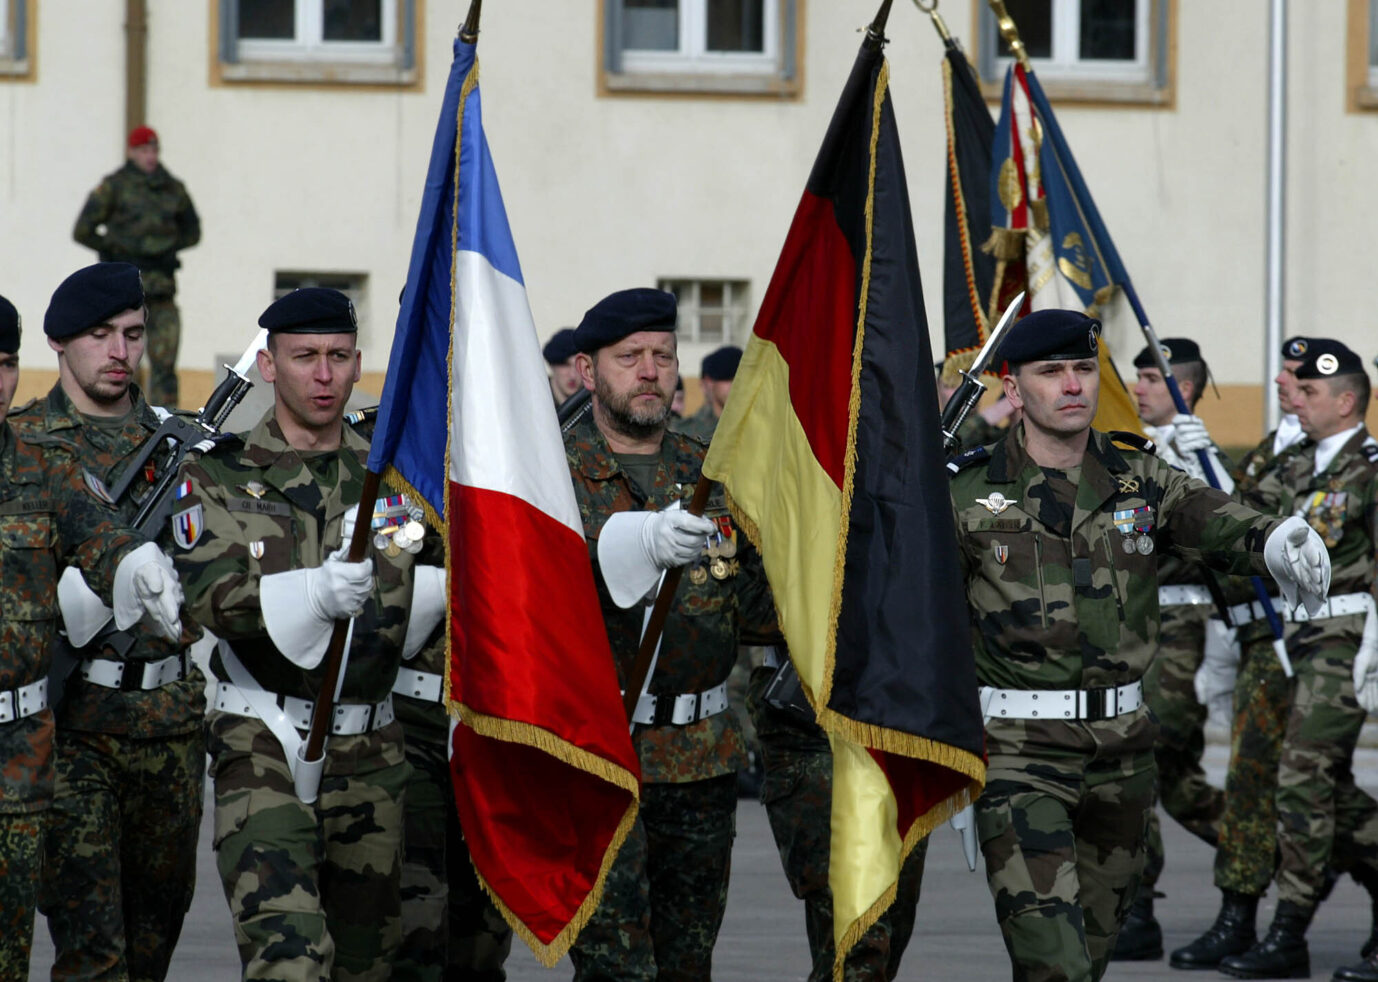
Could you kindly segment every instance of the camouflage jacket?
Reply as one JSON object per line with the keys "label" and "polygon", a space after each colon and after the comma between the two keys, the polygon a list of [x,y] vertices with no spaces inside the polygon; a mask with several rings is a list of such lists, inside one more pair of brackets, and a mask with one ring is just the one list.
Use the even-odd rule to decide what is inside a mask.
{"label": "camouflage jacket", "polygon": [[[200,726],[204,711],[204,676],[195,667],[186,679],[152,690],[122,691],[84,682],[77,672],[70,679],[57,722],[64,729],[121,734],[144,738],[192,732]],[[119,434],[86,423],[58,383],[43,400],[35,400],[12,413],[9,418],[23,439],[46,434],[75,446],[83,467],[110,488],[122,475],[125,463],[159,427],[159,419],[136,387],[130,387],[135,407]],[[143,622],[130,629],[137,639],[127,658],[133,661],[158,660],[181,652],[202,633],[188,618],[183,618],[183,638],[177,643],[169,642]],[[115,503],[121,522],[132,523],[138,511],[138,501],[153,483],[144,476],[134,483],[124,501]],[[96,640],[80,653],[82,658],[117,656]],[[160,535],[158,545],[166,551],[171,545],[170,536]],[[154,466],[166,464],[155,457]]]}
{"label": "camouflage jacket", "polygon": [[[203,455],[190,454],[183,465],[172,520],[175,527],[195,529],[195,538],[186,545],[177,536],[173,554],[193,618],[228,643],[257,682],[268,691],[313,701],[319,690],[322,668],[302,669],[283,656],[268,637],[259,602],[260,576],[319,564],[341,546],[343,514],[360,499],[369,443],[346,425],[340,452],[336,455],[338,479],[329,488],[318,483],[305,462],[286,441],[271,408],[248,435],[223,439]],[[411,598],[414,556],[402,550],[395,558],[372,548],[376,588],[360,616],[356,617],[340,699],[346,702],[378,702],[390,693],[399,663]],[[210,663],[221,680],[229,677],[217,650]],[[379,489],[379,505],[391,491]]]}
{"label": "camouflage jacket", "polygon": [[696,412],[689,416],[672,422],[670,429],[675,432],[692,437],[706,444],[710,442],[716,429],[719,417],[715,416],[709,403],[705,401]]}
{"label": "camouflage jacket", "polygon": [[[70,564],[83,570],[92,589],[108,604],[116,566],[121,558],[144,541],[116,524],[117,516],[85,479],[74,459],[74,448],[49,436],[20,441],[6,421],[0,424],[0,674],[0,690],[10,691],[46,677],[58,616],[56,589],[60,571]],[[21,720],[0,724],[0,814],[42,810],[51,799],[53,783],[52,759],[53,715],[49,709]]]}
{"label": "camouflage jacket", "polygon": [[1157,595],[1159,556],[1168,551],[1227,573],[1264,572],[1262,549],[1266,536],[1277,524],[1146,454],[1115,447],[1107,435],[1093,430],[1083,461],[1070,521],[1054,500],[1045,471],[1027,457],[1020,425],[990,451],[976,450],[952,461],[951,492],[971,616],[978,678],[983,685],[1021,690],[1074,689],[1124,685],[1142,677],[1155,651],[1159,622]]}
{"label": "camouflage jacket", "polygon": [[73,236],[77,242],[98,252],[101,261],[125,261],[137,265],[143,275],[145,290],[150,298],[169,297],[175,292],[174,273],[180,265],[175,253],[198,244],[201,234],[199,218],[185,186],[160,164],[151,174],[145,173],[130,160],[120,169],[106,176],[88,197],[74,227]]}
{"label": "camouflage jacket", "polygon": [[[648,691],[655,695],[703,692],[724,682],[732,670],[743,635],[767,639],[779,635],[774,606],[758,554],[739,530],[732,529],[737,552],[727,579],[684,574],[665,626],[660,652]],[[698,477],[705,447],[699,441],[670,431],[665,435],[654,487],[642,491],[621,467],[589,414],[565,434],[566,451],[597,582],[601,606],[620,681],[625,685],[639,646],[645,609],[641,604],[625,610],[613,604],[598,568],[597,545],[602,526],[613,513],[630,510],[659,510],[691,494]],[[732,709],[686,726],[638,726],[634,735],[645,783],[668,783],[698,780],[741,770],[747,762],[740,723]],[[706,513],[726,517],[720,488]]]}
{"label": "camouflage jacket", "polygon": [[[1240,500],[1265,514],[1301,517],[1319,533],[1328,548],[1332,565],[1331,596],[1375,590],[1375,545],[1378,541],[1378,443],[1363,427],[1347,441],[1322,473],[1314,474],[1317,444],[1309,439],[1284,450]],[[1302,636],[1307,643],[1343,638],[1357,647],[1364,617],[1351,615],[1288,627],[1288,636]],[[1266,623],[1259,621],[1240,631],[1241,640],[1253,640],[1267,632]]]}

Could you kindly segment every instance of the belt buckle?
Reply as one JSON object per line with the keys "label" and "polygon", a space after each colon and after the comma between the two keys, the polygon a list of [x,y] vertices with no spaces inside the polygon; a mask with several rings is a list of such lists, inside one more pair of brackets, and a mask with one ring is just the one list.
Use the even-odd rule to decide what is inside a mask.
{"label": "belt buckle", "polygon": [[674,696],[654,696],[655,702],[650,725],[659,727],[673,724],[674,711],[677,701]]}
{"label": "belt buckle", "polygon": [[1117,688],[1101,688],[1099,689],[1083,690],[1086,697],[1086,708],[1083,719],[1090,722],[1101,721],[1114,717],[1117,713]]}

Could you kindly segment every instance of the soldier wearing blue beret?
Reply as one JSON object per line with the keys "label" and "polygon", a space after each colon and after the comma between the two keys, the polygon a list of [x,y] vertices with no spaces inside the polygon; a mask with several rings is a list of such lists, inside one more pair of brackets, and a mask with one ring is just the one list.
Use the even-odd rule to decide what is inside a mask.
{"label": "soldier wearing blue beret", "polygon": [[706,443],[710,442],[724,408],[743,354],[742,349],[732,344],[718,348],[703,358],[701,365],[700,384],[704,402],[694,414],[676,425],[678,431],[694,437]]}
{"label": "soldier wearing blue beret", "polygon": [[582,387],[575,363],[575,356],[577,352],[574,341],[575,332],[573,328],[561,328],[543,347],[543,356],[550,370],[550,382],[553,398],[557,408]]}

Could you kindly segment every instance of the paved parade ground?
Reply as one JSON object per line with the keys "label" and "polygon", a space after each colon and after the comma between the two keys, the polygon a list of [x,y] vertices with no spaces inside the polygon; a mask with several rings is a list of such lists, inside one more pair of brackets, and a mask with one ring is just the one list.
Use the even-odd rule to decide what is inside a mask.
{"label": "paved parade ground", "polygon": [[[809,967],[800,905],[788,891],[762,805],[755,801],[741,801],[726,921],[715,952],[714,977],[719,982],[804,979]],[[956,833],[945,827],[936,832],[931,845],[914,939],[906,954],[899,979],[980,982],[1009,978],[1009,970],[982,873],[967,873]],[[239,977],[226,906],[210,851],[210,808],[208,800],[196,894],[168,977],[175,982],[223,982]],[[1190,942],[1214,917],[1220,896],[1211,883],[1211,851],[1164,817],[1163,828],[1169,862],[1159,886],[1168,895],[1156,905],[1169,949]],[[1336,966],[1353,962],[1371,924],[1368,896],[1346,876],[1320,911],[1308,935],[1314,980],[1328,980]],[[1173,971],[1164,961],[1111,965],[1106,980],[1174,979],[1183,982],[1225,977],[1213,972],[1195,973]],[[569,962],[546,971],[519,941],[508,964],[510,982],[551,982],[571,977]],[[1355,757],[1356,778],[1371,793],[1378,789],[1378,750],[1364,748]],[[47,980],[52,957],[45,924],[39,918],[31,980]],[[1221,783],[1226,749],[1218,744],[1209,747],[1207,765],[1213,782]],[[1260,907],[1260,934],[1271,919],[1275,899],[1271,894]]]}

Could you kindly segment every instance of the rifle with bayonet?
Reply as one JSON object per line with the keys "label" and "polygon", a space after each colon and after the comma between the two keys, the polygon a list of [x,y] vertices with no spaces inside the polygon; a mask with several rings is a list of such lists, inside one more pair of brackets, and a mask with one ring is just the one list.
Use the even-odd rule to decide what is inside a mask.
{"label": "rifle with bayonet", "polygon": [[[154,542],[173,512],[173,492],[182,461],[190,450],[208,444],[219,436],[228,417],[253,386],[248,374],[267,339],[267,330],[262,328],[235,366],[226,366],[227,373],[200,411],[191,416],[170,414],[127,461],[121,476],[108,491],[117,507],[131,500],[132,488],[141,477],[153,473],[147,489],[136,500],[138,509],[128,526]],[[136,635],[130,631],[116,629],[110,620],[78,649],[61,633],[53,644],[49,678],[49,701],[54,707],[61,702],[66,682],[88,648],[99,653],[108,650],[115,659],[124,660],[136,642]],[[92,593],[78,577],[65,576],[59,585],[59,601],[77,592]],[[79,603],[89,609],[89,597]]]}
{"label": "rifle with bayonet", "polygon": [[1001,342],[1016,318],[1025,298],[1025,292],[1021,291],[1010,303],[977,355],[970,368],[962,372],[962,382],[942,409],[941,426],[944,442],[944,451],[950,454],[960,449],[960,439],[957,434],[962,424],[977,404],[985,390],[981,377],[993,360]]}

